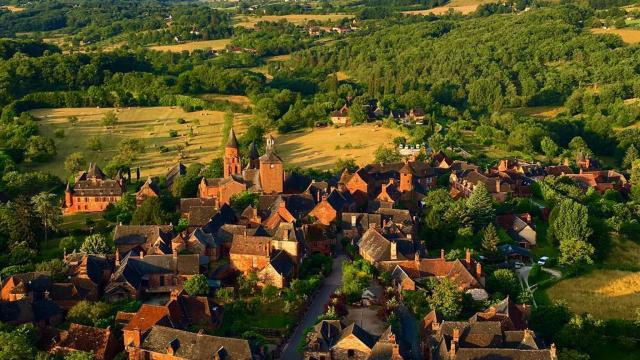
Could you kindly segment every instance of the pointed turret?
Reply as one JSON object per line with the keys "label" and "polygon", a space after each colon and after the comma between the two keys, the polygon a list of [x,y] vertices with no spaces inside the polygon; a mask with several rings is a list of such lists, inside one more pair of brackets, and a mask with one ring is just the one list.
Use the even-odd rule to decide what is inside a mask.
{"label": "pointed turret", "polygon": [[237,139],[233,128],[231,128],[226,146],[224,152],[223,164],[224,176],[226,178],[232,175],[236,175],[241,174],[242,169],[241,164],[241,160],[239,154],[239,148]]}
{"label": "pointed turret", "polygon": [[238,142],[233,128],[231,128],[230,131],[228,138],[228,140],[226,146],[228,148],[238,148]]}
{"label": "pointed turret", "polygon": [[249,169],[255,169],[259,168],[259,158],[260,156],[254,140],[250,145],[248,156],[249,160],[247,167]]}

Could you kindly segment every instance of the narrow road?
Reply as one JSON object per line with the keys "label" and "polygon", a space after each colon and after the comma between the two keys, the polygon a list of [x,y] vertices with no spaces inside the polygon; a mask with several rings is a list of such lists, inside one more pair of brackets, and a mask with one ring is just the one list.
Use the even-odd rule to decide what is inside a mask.
{"label": "narrow road", "polygon": [[[528,282],[529,273],[530,273],[532,267],[530,266],[525,266],[520,269],[516,270],[516,272],[518,275],[521,285],[524,290],[529,290],[532,294],[533,292]],[[532,300],[534,307],[538,307],[536,303],[535,298],[532,297]]]}
{"label": "narrow road", "polygon": [[342,263],[348,259],[345,255],[338,255],[333,261],[332,272],[325,280],[317,295],[313,300],[303,318],[296,328],[293,334],[283,349],[280,359],[295,360],[302,359],[302,355],[297,352],[296,348],[302,338],[305,329],[314,325],[317,317],[323,313],[325,304],[328,302],[330,295],[334,293],[341,285],[342,273]]}

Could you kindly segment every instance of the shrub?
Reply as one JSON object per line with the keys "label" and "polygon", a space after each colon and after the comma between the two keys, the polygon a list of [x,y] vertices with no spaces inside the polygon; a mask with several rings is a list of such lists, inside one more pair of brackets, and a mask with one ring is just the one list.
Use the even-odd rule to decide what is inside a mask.
{"label": "shrub", "polygon": [[183,118],[179,118],[176,120],[177,124],[185,124],[186,122],[187,121]]}
{"label": "shrub", "polygon": [[54,132],[54,136],[57,138],[64,138],[65,134],[64,129],[56,129]]}
{"label": "shrub", "polygon": [[175,130],[170,130],[169,132],[169,136],[173,138],[177,137],[178,136],[178,132]]}

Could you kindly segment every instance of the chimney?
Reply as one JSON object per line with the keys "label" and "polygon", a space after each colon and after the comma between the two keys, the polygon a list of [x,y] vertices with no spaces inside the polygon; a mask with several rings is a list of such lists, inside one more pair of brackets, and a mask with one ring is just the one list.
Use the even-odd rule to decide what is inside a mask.
{"label": "chimney", "polygon": [[445,258],[445,250],[443,249],[441,249],[440,253],[440,257],[443,261]]}
{"label": "chimney", "polygon": [[179,296],[180,290],[176,289],[175,289],[171,291],[170,296],[170,300],[177,300]]}
{"label": "chimney", "polygon": [[453,331],[453,342],[457,345],[459,342],[460,333],[460,329],[458,328],[454,328]]}
{"label": "chimney", "polygon": [[144,257],[144,252],[142,251],[140,251],[139,256],[140,259],[143,259]]}
{"label": "chimney", "polygon": [[457,344],[456,344],[455,340],[451,340],[449,356],[449,359],[455,359],[457,350],[456,348]]}
{"label": "chimney", "polygon": [[390,256],[391,260],[397,260],[397,243],[394,241],[391,242],[390,251]]}
{"label": "chimney", "polygon": [[134,347],[140,347],[141,343],[141,334],[140,329],[136,328],[131,331],[131,340],[128,345],[132,345]]}
{"label": "chimney", "polygon": [[355,215],[351,215],[351,225],[352,227],[356,227],[357,223],[357,216]]}
{"label": "chimney", "polygon": [[120,266],[120,255],[118,250],[116,248],[115,257],[115,266],[118,267]]}
{"label": "chimney", "polygon": [[552,343],[550,347],[550,356],[552,360],[557,360],[557,351],[555,343]]}
{"label": "chimney", "polygon": [[172,257],[175,259],[177,259],[178,255],[178,253],[177,249],[172,249]]}
{"label": "chimney", "polygon": [[478,261],[476,264],[476,276],[479,280],[483,275],[482,272],[482,266]]}
{"label": "chimney", "polygon": [[204,335],[204,331],[203,329],[199,329],[199,331],[197,333],[198,336],[202,336]]}
{"label": "chimney", "polygon": [[319,189],[317,189],[316,196],[316,201],[318,204],[321,200],[321,190]]}
{"label": "chimney", "polygon": [[420,252],[418,251],[416,251],[414,256],[414,260],[417,264],[420,260]]}
{"label": "chimney", "polygon": [[466,250],[466,254],[465,259],[467,267],[469,267],[471,264],[471,251],[468,247]]}

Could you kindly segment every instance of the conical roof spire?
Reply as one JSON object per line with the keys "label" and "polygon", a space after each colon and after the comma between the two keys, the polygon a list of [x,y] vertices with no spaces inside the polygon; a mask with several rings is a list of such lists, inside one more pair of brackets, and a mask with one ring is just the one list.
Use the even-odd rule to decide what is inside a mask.
{"label": "conical roof spire", "polygon": [[252,141],[250,145],[249,153],[248,155],[250,159],[258,159],[259,157],[259,155],[255,141]]}
{"label": "conical roof spire", "polygon": [[231,127],[226,147],[231,148],[238,148],[238,142],[234,131]]}

